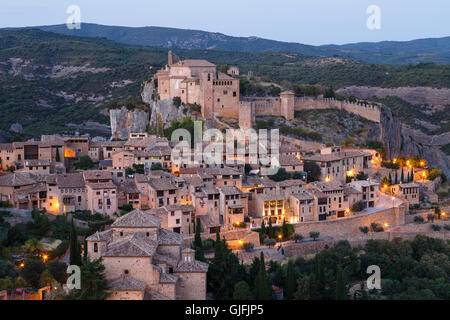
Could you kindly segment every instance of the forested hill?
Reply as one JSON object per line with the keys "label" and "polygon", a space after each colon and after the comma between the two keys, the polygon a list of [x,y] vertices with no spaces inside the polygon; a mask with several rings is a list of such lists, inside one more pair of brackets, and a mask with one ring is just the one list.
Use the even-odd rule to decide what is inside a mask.
{"label": "forested hill", "polygon": [[297,43],[291,43],[265,39],[256,37],[235,37],[217,33],[203,31],[158,27],[130,27],[112,26],[84,23],[80,29],[70,30],[64,25],[40,26],[39,29],[68,35],[74,35],[92,37],[104,37],[124,44],[148,46],[169,47],[184,49],[194,49],[223,50],[247,52],[265,52],[269,51],[280,52],[290,52],[316,56],[336,56],[364,61],[369,63],[402,65],[431,62],[439,64],[450,64],[450,37],[421,39],[409,41],[386,41],[374,43],[360,43],[341,45],[332,45],[314,46]]}
{"label": "forested hill", "polygon": [[[20,137],[30,137],[45,133],[82,131],[96,134],[101,133],[107,135],[109,119],[107,115],[107,110],[111,103],[126,101],[139,101],[142,82],[152,77],[155,71],[167,63],[167,49],[161,48],[137,47],[122,44],[103,38],[93,38],[62,35],[34,29],[8,30],[2,29],[0,33],[0,133],[0,141],[11,134],[10,125],[17,122],[23,126],[24,130]],[[353,85],[377,86],[386,87],[411,86],[450,87],[450,65],[421,64],[414,66],[396,66],[368,64],[352,60],[336,58],[319,58],[293,53],[260,53],[202,50],[186,50],[176,49],[175,51],[181,58],[196,58],[207,59],[219,65],[225,64],[236,65],[245,73],[252,71],[255,75],[259,74],[265,79],[283,84],[288,87],[296,83],[317,84],[338,88]]]}

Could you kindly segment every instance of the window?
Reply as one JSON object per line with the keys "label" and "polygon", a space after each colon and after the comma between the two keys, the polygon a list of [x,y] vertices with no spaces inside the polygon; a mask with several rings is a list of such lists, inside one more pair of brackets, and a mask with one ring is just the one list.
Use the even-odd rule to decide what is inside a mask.
{"label": "window", "polygon": [[147,231],[146,236],[149,237],[150,235],[149,231],[148,233]]}
{"label": "window", "polygon": [[94,252],[96,252],[97,254],[98,250],[98,244],[96,243],[94,243]]}
{"label": "window", "polygon": [[123,232],[120,232],[120,236],[123,237]]}
{"label": "window", "polygon": [[127,268],[125,271],[124,269],[124,274],[127,275],[129,274],[129,270]]}

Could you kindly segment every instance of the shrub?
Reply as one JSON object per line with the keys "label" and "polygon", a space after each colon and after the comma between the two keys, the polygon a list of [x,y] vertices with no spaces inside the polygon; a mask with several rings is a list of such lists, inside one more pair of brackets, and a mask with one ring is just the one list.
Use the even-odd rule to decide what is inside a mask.
{"label": "shrub", "polygon": [[294,243],[301,242],[304,238],[301,234],[297,234],[297,233],[293,235],[293,240],[296,242]]}
{"label": "shrub", "polygon": [[354,212],[360,212],[364,210],[365,208],[365,203],[363,201],[359,201],[354,204],[353,203],[352,210]]}
{"label": "shrub", "polygon": [[427,220],[430,222],[434,222],[434,221],[436,217],[436,215],[432,213],[431,213],[427,215]]}
{"label": "shrub", "polygon": [[265,245],[269,247],[273,247],[276,243],[276,240],[274,239],[269,239],[271,238],[265,240]]}
{"label": "shrub", "polygon": [[369,227],[365,226],[360,226],[359,229],[362,233],[367,234],[369,231]]}
{"label": "shrub", "polygon": [[311,231],[309,234],[310,238],[312,238],[315,242],[318,237],[319,239],[320,233],[320,232]]}
{"label": "shrub", "polygon": [[432,230],[435,231],[439,231],[441,230],[441,226],[437,224],[432,224],[431,227]]}
{"label": "shrub", "polygon": [[444,229],[448,231],[450,231],[450,224],[446,224],[445,226],[444,224]]}
{"label": "shrub", "polygon": [[182,102],[180,97],[176,96],[178,97],[174,97],[173,100],[173,105],[177,108],[179,108],[180,107]]}
{"label": "shrub", "polygon": [[53,260],[64,255],[68,249],[69,245],[69,242],[65,240],[64,240],[54,249],[49,253],[49,259],[52,260]]}
{"label": "shrub", "polygon": [[414,218],[414,222],[417,223],[424,223],[424,218],[421,216],[415,216]]}
{"label": "shrub", "polygon": [[376,223],[372,222],[370,228],[372,232],[383,232],[384,230],[384,229],[380,224]]}
{"label": "shrub", "polygon": [[252,252],[254,248],[254,244],[250,242],[245,242],[247,243],[244,243],[243,247],[246,252]]}

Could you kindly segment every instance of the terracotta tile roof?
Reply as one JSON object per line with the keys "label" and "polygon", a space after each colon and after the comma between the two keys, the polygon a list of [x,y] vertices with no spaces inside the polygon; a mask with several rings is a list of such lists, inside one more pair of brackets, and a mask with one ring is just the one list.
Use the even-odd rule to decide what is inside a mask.
{"label": "terracotta tile roof", "polygon": [[302,161],[298,159],[295,155],[280,155],[279,158],[279,162],[281,166],[297,166],[302,165]]}
{"label": "terracotta tile roof", "polygon": [[278,181],[278,185],[281,187],[286,187],[299,186],[303,186],[307,184],[302,180],[298,179],[289,179],[291,180],[287,180],[279,182]]}
{"label": "terracotta tile roof", "polygon": [[170,190],[174,190],[178,189],[171,179],[164,178],[160,179],[153,178],[149,178],[149,185],[154,189],[158,191]]}
{"label": "terracotta tile roof", "polygon": [[208,271],[209,265],[209,264],[196,260],[192,260],[194,261],[186,262],[188,261],[183,261],[175,268],[174,272],[179,273],[204,273]]}
{"label": "terracotta tile roof", "polygon": [[174,274],[160,273],[160,278],[159,282],[162,283],[176,283],[178,280],[179,279],[178,276],[172,275]]}
{"label": "terracotta tile roof", "polygon": [[98,231],[92,235],[86,238],[87,241],[103,241],[110,242],[112,239],[113,228],[102,232],[98,232]]}
{"label": "terracotta tile roof", "polygon": [[285,196],[285,194],[283,193],[267,193],[265,194],[257,194],[256,197],[264,201],[269,201],[284,200]]}
{"label": "terracotta tile roof", "polygon": [[19,191],[18,194],[32,194],[34,193],[47,191],[47,187],[46,187],[45,183],[39,183],[30,188],[24,189]]}
{"label": "terracotta tile roof", "polygon": [[57,175],[56,178],[56,184],[57,184],[59,188],[84,188],[85,184],[82,173],[76,173],[72,174],[65,174]]}
{"label": "terracotta tile roof", "polygon": [[117,189],[116,185],[113,182],[109,181],[110,182],[91,183],[87,183],[86,185],[90,188],[94,190],[105,189]]}
{"label": "terracotta tile roof", "polygon": [[27,177],[26,175],[19,173],[12,173],[6,175],[0,176],[0,186],[17,187],[31,185],[35,183],[36,183],[36,181]]}
{"label": "terracotta tile roof", "polygon": [[161,228],[159,229],[158,240],[158,244],[165,245],[181,245],[183,240],[183,236],[181,234],[175,233],[165,229]]}
{"label": "terracotta tile roof", "polygon": [[313,200],[314,198],[313,194],[312,194],[308,192],[301,192],[303,193],[292,194],[292,196],[299,200]]}
{"label": "terracotta tile roof", "polygon": [[128,193],[140,193],[139,189],[137,187],[135,182],[127,180],[117,184],[117,187],[119,191],[122,191]]}
{"label": "terracotta tile roof", "polygon": [[121,277],[108,281],[107,284],[110,290],[121,291],[143,291],[145,290],[147,286],[146,282],[139,280],[129,276],[121,276]]}
{"label": "terracotta tile roof", "polygon": [[240,195],[244,193],[241,190],[235,186],[221,186],[223,187],[218,187],[218,190],[225,195],[235,195],[239,194]]}
{"label": "terracotta tile roof", "polygon": [[109,244],[106,251],[102,256],[109,257],[149,257],[153,256],[157,248],[158,244],[157,242],[143,235],[134,234]]}
{"label": "terracotta tile roof", "polygon": [[85,180],[111,180],[112,178],[112,174],[110,171],[100,170],[88,170],[83,172],[83,176]]}
{"label": "terracotta tile roof", "polygon": [[189,67],[216,67],[216,65],[206,60],[200,59],[186,59],[188,60],[183,60],[171,66],[174,67],[178,66]]}
{"label": "terracotta tile roof", "polygon": [[132,228],[159,227],[161,223],[161,219],[153,215],[141,210],[137,209],[127,214],[122,216],[115,220],[111,227],[114,228],[119,227]]}

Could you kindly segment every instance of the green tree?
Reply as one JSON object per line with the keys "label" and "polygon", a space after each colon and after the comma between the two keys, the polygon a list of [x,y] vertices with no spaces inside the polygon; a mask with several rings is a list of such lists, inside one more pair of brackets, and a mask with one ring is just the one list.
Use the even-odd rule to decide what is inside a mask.
{"label": "green tree", "polygon": [[336,276],[336,287],[335,289],[336,293],[335,298],[336,296],[336,300],[347,300],[347,291],[343,273],[342,266],[340,265],[338,265]]}
{"label": "green tree", "polygon": [[47,265],[48,272],[49,271],[51,276],[58,282],[61,283],[65,283],[67,278],[67,265],[63,262],[56,260],[51,262]]}
{"label": "green tree", "polygon": [[81,266],[81,255],[80,244],[77,237],[77,234],[73,219],[72,220],[71,222],[70,239],[69,245],[70,249],[70,264],[72,265],[76,265]]}
{"label": "green tree", "polygon": [[154,163],[152,163],[151,170],[152,171],[164,170],[163,169],[163,168],[161,164],[162,163],[156,162]]}
{"label": "green tree", "polygon": [[251,300],[253,299],[250,288],[249,287],[246,281],[243,280],[235,284],[234,289],[233,296],[233,300]]}
{"label": "green tree", "polygon": [[45,265],[42,261],[32,258],[34,259],[27,259],[24,264],[24,268],[22,269],[21,276],[24,278],[28,285],[32,286],[34,289],[38,289],[40,286],[40,278],[45,269]]}
{"label": "green tree", "polygon": [[195,259],[201,261],[206,261],[204,254],[203,242],[201,238],[201,225],[200,218],[197,218],[195,226],[195,234],[193,246],[194,246],[195,254]]}
{"label": "green tree", "polygon": [[109,289],[108,288],[107,281],[104,274],[105,268],[102,262],[102,258],[95,260],[91,261],[88,259],[83,262],[80,268],[81,274],[81,289],[73,289],[67,299],[74,300],[102,300],[106,299],[110,295],[105,291]]}
{"label": "green tree", "polygon": [[289,231],[288,226],[286,222],[286,218],[285,220],[284,218],[282,226],[282,230],[283,238],[286,239],[287,239],[289,235]]}
{"label": "green tree", "polygon": [[86,156],[81,156],[79,162],[78,161],[75,165],[75,169],[80,170],[87,170],[93,167],[94,166],[94,162],[92,160],[89,156],[85,155]]}
{"label": "green tree", "polygon": [[402,166],[401,175],[401,183],[404,183],[405,181],[405,179],[403,167]]}
{"label": "green tree", "polygon": [[289,260],[287,269],[286,286],[285,284],[286,291],[286,295],[287,299],[292,300],[294,297],[296,289],[296,279],[295,275],[294,264],[292,260]]}
{"label": "green tree", "polygon": [[316,181],[320,181],[321,177],[321,169],[319,165],[316,162],[312,161],[305,161],[304,164],[304,170],[307,174],[307,181],[308,183]]}
{"label": "green tree", "polygon": [[268,233],[269,238],[274,238],[275,236],[275,231],[272,225],[272,220],[269,216],[269,220]]}
{"label": "green tree", "polygon": [[260,259],[259,268],[260,266],[255,282],[255,299],[258,300],[269,300],[270,296],[270,293],[268,283],[267,273],[265,267],[264,255],[262,251],[260,257]]}
{"label": "green tree", "polygon": [[312,238],[315,242],[317,239],[318,237],[319,239],[320,233],[321,232],[316,232],[312,231],[309,233],[311,239]]}

